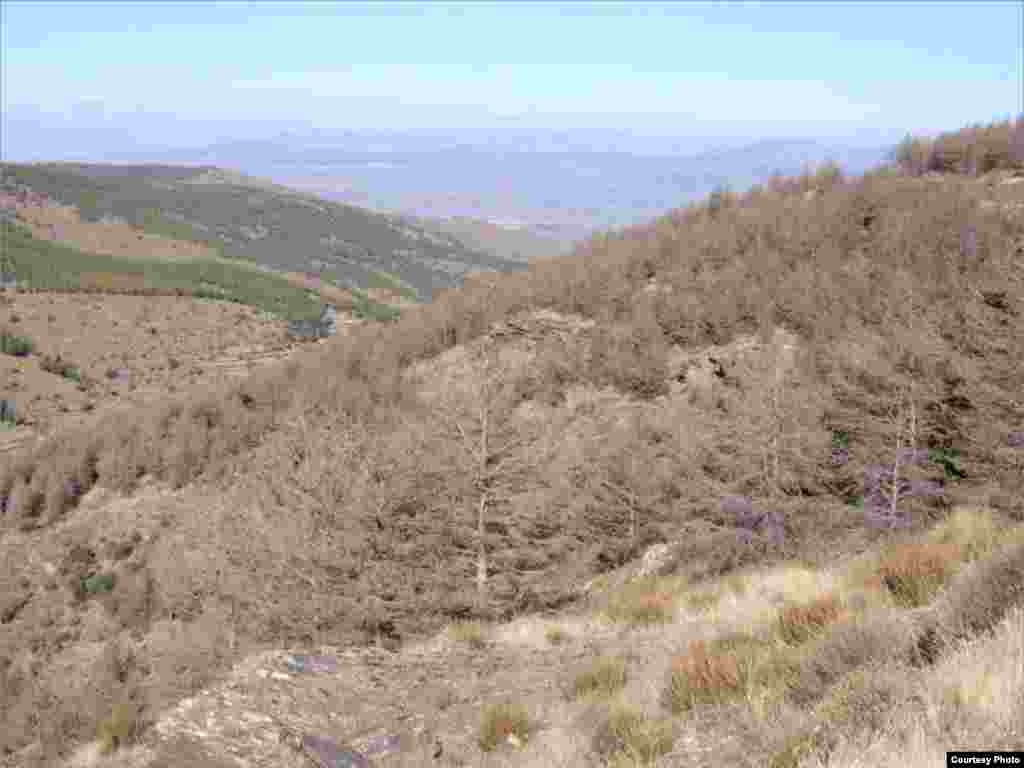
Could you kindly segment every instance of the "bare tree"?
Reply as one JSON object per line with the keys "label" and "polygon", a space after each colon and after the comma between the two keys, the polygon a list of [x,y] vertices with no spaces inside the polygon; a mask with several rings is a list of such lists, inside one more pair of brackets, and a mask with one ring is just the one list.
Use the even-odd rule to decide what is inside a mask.
{"label": "bare tree", "polygon": [[529,431],[515,416],[516,403],[515,372],[501,362],[495,341],[488,336],[473,347],[469,357],[470,366],[464,386],[446,393],[435,412],[439,429],[455,438],[457,471],[465,480],[462,502],[474,512],[476,546],[475,561],[477,598],[482,609],[489,605],[488,580],[491,567],[488,543],[488,524],[499,516],[508,513],[510,498],[525,486],[537,462],[523,450],[531,440]]}

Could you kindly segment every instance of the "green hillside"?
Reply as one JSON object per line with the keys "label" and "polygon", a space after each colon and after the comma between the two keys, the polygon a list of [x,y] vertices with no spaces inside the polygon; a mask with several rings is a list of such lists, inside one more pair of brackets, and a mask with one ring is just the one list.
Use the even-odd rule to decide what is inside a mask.
{"label": "green hillside", "polygon": [[429,300],[435,290],[456,286],[464,273],[485,268],[508,272],[522,267],[514,261],[468,246],[453,235],[434,231],[409,219],[331,202],[243,175],[211,167],[138,166],[58,163],[0,165],[0,187],[27,186],[37,193],[75,207],[85,220],[119,219],[150,233],[207,244],[225,257],[248,261],[277,270],[333,274],[343,288],[373,288],[374,272],[388,273],[413,289],[420,300]]}
{"label": "green hillside", "polygon": [[62,244],[36,239],[24,228],[11,221],[1,221],[0,269],[7,280],[14,279],[20,285],[32,290],[67,291],[91,290],[149,294],[175,294],[231,301],[251,305],[290,320],[308,320],[318,317],[321,305],[319,296],[292,284],[279,275],[254,268],[248,264],[217,260],[202,260],[175,262],[119,257],[84,252]]}

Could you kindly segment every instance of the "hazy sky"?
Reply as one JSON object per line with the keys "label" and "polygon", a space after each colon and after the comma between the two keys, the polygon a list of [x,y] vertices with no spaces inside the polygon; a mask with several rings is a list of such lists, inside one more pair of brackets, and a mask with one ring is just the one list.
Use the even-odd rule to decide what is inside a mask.
{"label": "hazy sky", "polygon": [[7,152],[19,154],[13,143],[31,140],[33,123],[53,123],[38,133],[80,127],[86,133],[104,125],[107,140],[173,145],[223,137],[271,135],[282,128],[416,130],[492,129],[498,127],[622,130],[651,135],[760,137],[809,136],[887,142],[909,130],[929,132],[1019,113],[1024,85],[1021,2],[779,2],[720,4],[565,3],[349,3],[57,2],[2,0],[2,92]]}

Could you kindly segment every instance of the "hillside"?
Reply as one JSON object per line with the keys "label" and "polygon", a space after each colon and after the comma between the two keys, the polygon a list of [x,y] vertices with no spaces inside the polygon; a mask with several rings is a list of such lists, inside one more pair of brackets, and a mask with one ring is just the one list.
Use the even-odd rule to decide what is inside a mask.
{"label": "hillside", "polygon": [[1024,739],[1021,658],[1024,638],[1024,191],[1024,160],[1006,152],[982,174],[935,170],[918,175],[894,166],[850,178],[833,166],[734,195],[723,191],[641,226],[592,237],[562,258],[539,261],[516,273],[484,273],[387,324],[363,324],[244,379],[116,413],[0,458],[0,709],[3,759],[17,766],[364,766],[648,767],[724,764],[801,768],[934,764],[947,748],[1018,749]]}
{"label": "hillside", "polygon": [[517,264],[468,248],[455,238],[428,231],[405,219],[328,201],[230,171],[209,167],[138,165],[34,164],[3,164],[1,187],[20,185],[77,210],[82,219],[92,222],[114,219],[151,234],[194,243],[219,256],[281,271],[322,275],[344,288],[367,289],[380,273],[413,288],[420,300],[429,300],[435,290],[456,285],[462,274],[478,269],[517,269]]}

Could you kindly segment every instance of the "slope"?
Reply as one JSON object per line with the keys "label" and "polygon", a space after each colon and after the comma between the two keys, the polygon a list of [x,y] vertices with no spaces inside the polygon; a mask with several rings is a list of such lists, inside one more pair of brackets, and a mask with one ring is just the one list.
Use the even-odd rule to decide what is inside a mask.
{"label": "slope", "polygon": [[[829,758],[842,741],[817,743],[817,735],[843,718],[843,688],[871,690],[863,678],[882,662],[949,675],[955,644],[1000,624],[1020,598],[1020,554],[1009,531],[1022,519],[1024,231],[1013,167],[984,176],[911,177],[890,168],[849,180],[831,168],[737,196],[724,193],[640,227],[594,238],[565,258],[538,263],[521,273],[484,275],[385,326],[365,326],[222,390],[119,416],[8,458],[0,478],[4,501],[5,703],[13,759],[52,764],[96,736],[115,746],[188,738],[226,762],[233,748],[252,751],[254,765],[276,764],[274,718],[284,723],[284,741],[307,751],[331,747],[304,737],[352,739],[372,724],[411,740],[412,753],[381,755],[382,764],[419,764],[440,733],[443,765],[471,764],[499,746],[495,765],[687,765],[688,744],[762,765]],[[334,678],[282,704],[292,673],[272,649],[310,652],[326,644],[361,657],[351,668],[353,696]],[[564,622],[570,650],[494,652],[487,625],[546,615]],[[476,649],[435,673],[455,680],[431,705],[415,650],[451,623],[451,639]],[[614,658],[561,697],[547,685],[564,659],[597,664],[603,651]],[[604,702],[564,702],[589,688],[607,689],[634,713],[605,713]],[[738,612],[713,625],[702,611],[730,599],[725,590],[752,594]],[[991,741],[1012,740],[1013,704],[996,696],[1001,711]],[[823,579],[809,589],[787,587],[795,567]],[[993,699],[978,704],[965,687],[960,711],[980,718]],[[237,701],[255,719],[217,725]],[[797,710],[828,700],[836,707],[801,721]],[[774,600],[799,607],[777,630]],[[804,606],[843,582],[837,604]],[[522,693],[530,710],[488,709]],[[751,588],[779,568],[778,589]],[[764,738],[772,721],[793,744]],[[515,623],[492,630],[505,639],[521,636]],[[850,586],[829,569],[851,564]],[[478,713],[487,729],[469,732]]]}

